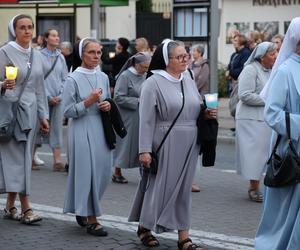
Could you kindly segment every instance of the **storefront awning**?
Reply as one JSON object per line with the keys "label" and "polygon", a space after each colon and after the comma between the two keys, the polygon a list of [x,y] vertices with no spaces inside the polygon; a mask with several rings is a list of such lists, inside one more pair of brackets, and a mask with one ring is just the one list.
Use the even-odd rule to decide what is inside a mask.
{"label": "storefront awning", "polygon": [[[104,7],[111,6],[128,6],[128,0],[99,0],[100,6]],[[92,4],[92,0],[58,0],[59,3],[64,3],[81,4]]]}
{"label": "storefront awning", "polygon": [[[94,0],[0,0],[0,4],[20,3],[24,4],[25,3],[31,4],[33,3],[37,4],[52,3],[71,4],[88,4],[88,5],[92,4],[92,1]],[[104,7],[113,6],[128,6],[128,0],[98,0],[100,4],[100,6]]]}

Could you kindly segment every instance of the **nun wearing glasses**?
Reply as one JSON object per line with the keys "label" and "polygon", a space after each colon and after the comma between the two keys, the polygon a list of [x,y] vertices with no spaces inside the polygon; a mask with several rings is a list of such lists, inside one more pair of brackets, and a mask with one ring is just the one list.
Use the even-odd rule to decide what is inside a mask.
{"label": "nun wearing glasses", "polygon": [[64,213],[72,213],[76,215],[76,219],[79,225],[87,228],[87,233],[97,236],[106,236],[107,232],[97,220],[97,217],[101,215],[100,201],[107,186],[110,180],[112,160],[111,152],[106,143],[104,133],[100,110],[106,112],[111,109],[110,103],[104,100],[110,96],[109,87],[109,81],[107,76],[99,70],[98,66],[101,58],[101,45],[97,40],[90,38],[81,39],[79,46],[79,53],[83,63],[67,79],[63,95],[64,113],[65,117],[70,118],[68,133],[68,144],[69,172],[65,197]]}
{"label": "nun wearing glasses", "polygon": [[[141,188],[142,182],[138,186],[128,221],[134,221],[139,223],[137,234],[143,245],[150,247],[158,246],[159,242],[151,232],[161,233],[175,230],[178,231],[178,250],[199,250],[203,248],[193,243],[189,236],[191,209],[191,190],[200,147],[196,144],[197,136],[196,120],[200,113],[201,97],[193,80],[185,74],[190,57],[181,42],[167,40],[156,49],[149,67],[148,75],[152,75],[143,83],[140,101],[139,150],[139,159],[141,164],[146,169],[150,168],[152,150],[156,150],[173,121],[182,109],[178,119],[164,142],[158,155],[158,170],[156,175],[150,173],[146,190]],[[216,118],[216,110],[206,110],[207,118]]]}

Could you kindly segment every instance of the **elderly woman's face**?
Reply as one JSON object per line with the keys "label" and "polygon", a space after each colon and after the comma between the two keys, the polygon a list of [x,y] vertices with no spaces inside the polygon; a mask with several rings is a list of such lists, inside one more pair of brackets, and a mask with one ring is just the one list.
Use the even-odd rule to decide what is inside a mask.
{"label": "elderly woman's face", "polygon": [[145,61],[147,62],[140,63],[135,65],[135,68],[138,73],[138,74],[142,75],[146,73],[148,70],[150,63],[150,61]]}
{"label": "elderly woman's face", "polygon": [[85,68],[92,69],[99,65],[102,52],[101,51],[101,45],[97,43],[93,42],[89,42],[85,47],[83,51],[82,58],[82,66]]}
{"label": "elderly woman's face", "polygon": [[277,55],[277,50],[275,49],[273,50],[272,50],[266,53],[261,59],[261,64],[266,68],[270,69],[274,65]]}
{"label": "elderly woman's face", "polygon": [[24,45],[29,45],[32,39],[33,32],[34,26],[32,22],[29,18],[22,18],[17,21],[15,30],[16,38],[16,42],[20,44],[21,46]]}
{"label": "elderly woman's face", "polygon": [[201,58],[201,53],[195,48],[193,48],[192,51],[192,55],[195,60],[199,60],[197,59]]}
{"label": "elderly woman's face", "polygon": [[179,46],[174,49],[169,58],[169,63],[167,67],[168,68],[175,73],[182,73],[185,71],[190,60],[190,54],[187,53],[184,47],[180,46]]}

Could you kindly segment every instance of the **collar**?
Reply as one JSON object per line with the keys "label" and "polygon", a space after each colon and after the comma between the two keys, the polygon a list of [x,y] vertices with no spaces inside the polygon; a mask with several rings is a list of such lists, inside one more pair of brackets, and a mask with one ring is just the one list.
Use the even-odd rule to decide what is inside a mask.
{"label": "collar", "polygon": [[134,74],[136,75],[140,75],[134,67],[132,66],[133,67],[129,67],[128,70]]}
{"label": "collar", "polygon": [[183,74],[181,74],[179,79],[176,78],[169,74],[167,71],[163,70],[152,70],[151,72],[155,74],[161,75],[163,77],[168,80],[172,82],[177,83],[181,82],[183,78]]}
{"label": "collar", "polygon": [[78,67],[75,71],[80,73],[87,74],[95,74],[97,71],[97,67],[93,69],[89,69],[81,67]]}
{"label": "collar", "polygon": [[57,49],[53,51],[50,50],[46,47],[40,50],[43,54],[44,54],[50,57],[54,57],[59,56],[60,52],[61,51]]}
{"label": "collar", "polygon": [[31,51],[31,47],[30,45],[28,49],[26,49],[24,48],[14,41],[9,41],[11,42],[7,43],[19,51],[23,53],[29,54]]}

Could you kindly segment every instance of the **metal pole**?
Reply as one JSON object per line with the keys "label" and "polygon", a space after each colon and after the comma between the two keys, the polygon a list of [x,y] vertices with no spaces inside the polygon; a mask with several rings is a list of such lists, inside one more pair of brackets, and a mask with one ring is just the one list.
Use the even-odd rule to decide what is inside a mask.
{"label": "metal pole", "polygon": [[211,0],[210,17],[210,43],[209,52],[210,56],[209,60],[210,74],[210,92],[218,92],[218,46],[219,26],[219,22],[220,18],[219,15],[218,0]]}
{"label": "metal pole", "polygon": [[93,0],[91,8],[91,32],[90,34],[92,38],[98,39],[99,37],[99,27],[100,15],[99,11],[100,9],[100,5],[99,0]]}

